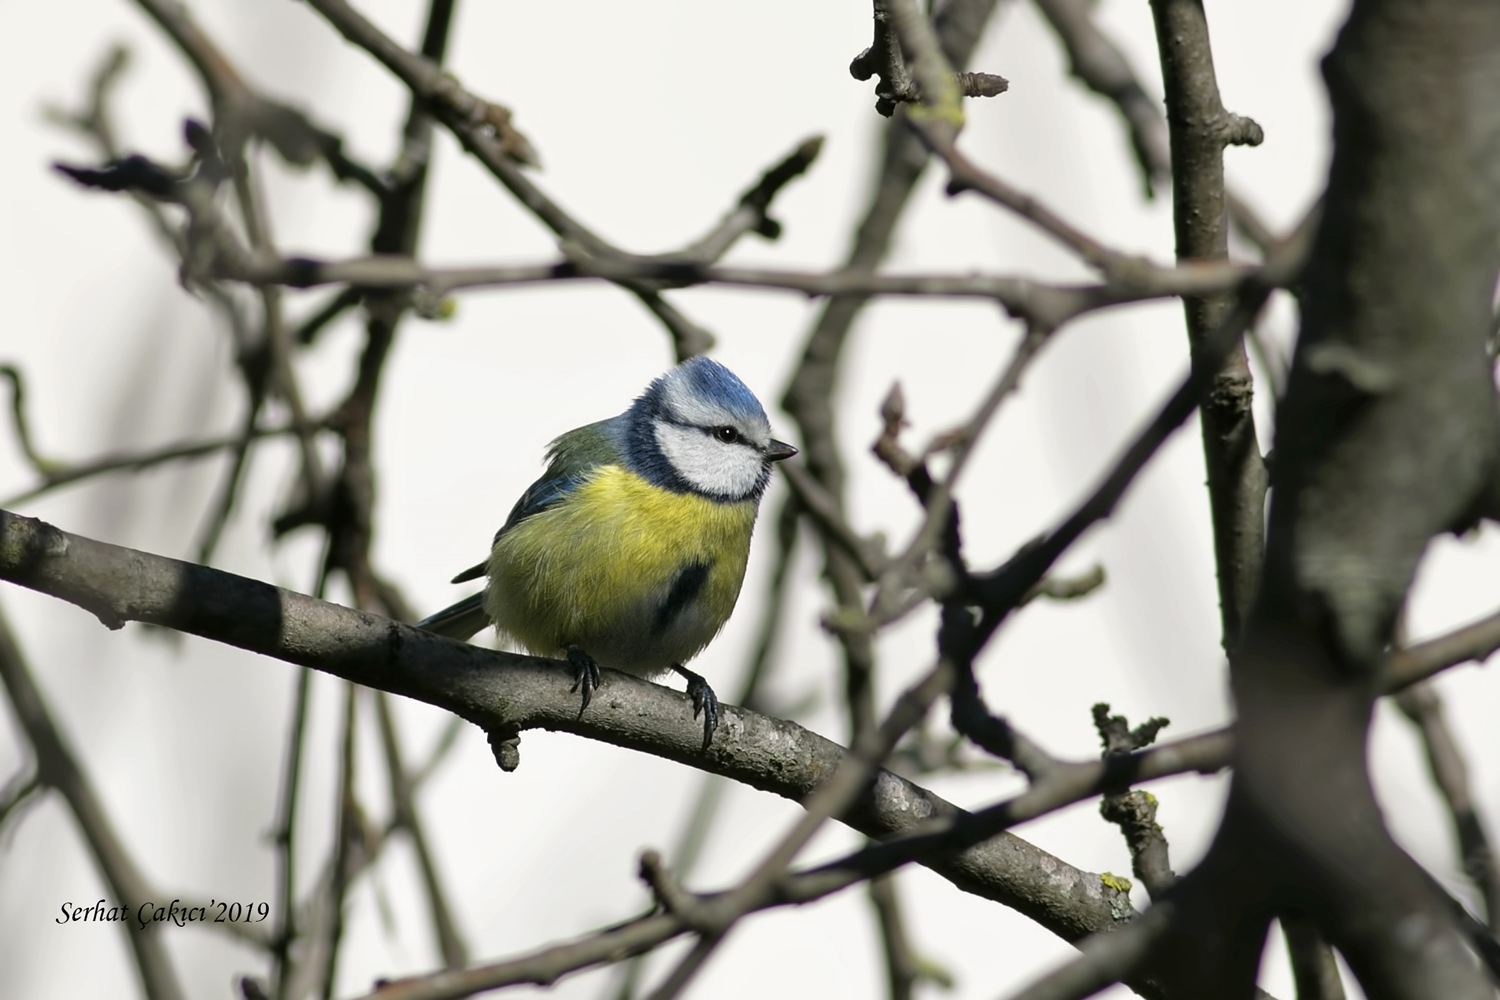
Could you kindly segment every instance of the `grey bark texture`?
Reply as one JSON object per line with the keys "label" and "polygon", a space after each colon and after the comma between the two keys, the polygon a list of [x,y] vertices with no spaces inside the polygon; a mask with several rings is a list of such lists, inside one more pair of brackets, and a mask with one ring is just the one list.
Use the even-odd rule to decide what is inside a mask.
{"label": "grey bark texture", "polygon": [[1428,877],[1390,838],[1371,788],[1364,753],[1380,665],[1418,561],[1432,536],[1467,525],[1484,502],[1500,439],[1491,366],[1485,347],[1500,244],[1500,7],[1481,0],[1361,0],[1323,66],[1334,111],[1335,146],[1322,220],[1302,287],[1303,325],[1278,423],[1265,568],[1243,642],[1230,662],[1237,717],[1233,783],[1226,816],[1207,858],[1171,895],[1182,915],[1152,965],[1190,996],[1250,996],[1266,927],[1276,912],[1304,911],[1345,956],[1372,1000],[1493,997],[1493,987],[1474,959],[1447,902]]}
{"label": "grey bark texture", "polygon": [[[566,664],[492,651],[440,637],[369,613],[346,608],[229,573],[69,534],[40,521],[0,511],[0,578],[76,603],[113,628],[134,620],[153,623],[273,657],[447,709],[494,733],[540,728],[577,733],[695,767],[801,803],[834,774],[847,751],[798,725],[727,705],[708,752],[701,750],[701,731],[683,694],[608,670],[586,713],[579,715]],[[1004,833],[961,853],[933,859],[933,869],[962,889],[1011,906],[1071,942],[1109,928],[1132,915],[1128,895],[1012,834]],[[884,838],[910,830],[926,819],[962,814],[958,807],[896,775],[884,771],[840,820],[869,837]]]}

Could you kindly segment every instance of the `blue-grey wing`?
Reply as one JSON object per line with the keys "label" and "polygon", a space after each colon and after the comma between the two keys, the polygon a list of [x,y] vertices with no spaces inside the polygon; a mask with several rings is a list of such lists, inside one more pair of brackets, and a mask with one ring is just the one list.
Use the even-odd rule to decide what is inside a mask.
{"label": "blue-grey wing", "polygon": [[[583,482],[586,477],[580,473],[560,477],[545,475],[526,489],[512,509],[507,519],[494,537],[492,545],[521,522],[559,503]],[[486,574],[488,561],[486,560],[456,575],[451,582],[460,583],[479,578]]]}
{"label": "blue-grey wing", "polygon": [[[552,442],[549,448],[550,461],[546,473],[523,492],[494,538],[494,543],[523,521],[559,503],[584,482],[596,467],[619,460],[619,442],[623,426],[620,418],[595,423],[567,432]],[[457,575],[452,582],[459,583],[483,577],[487,570],[487,560]]]}

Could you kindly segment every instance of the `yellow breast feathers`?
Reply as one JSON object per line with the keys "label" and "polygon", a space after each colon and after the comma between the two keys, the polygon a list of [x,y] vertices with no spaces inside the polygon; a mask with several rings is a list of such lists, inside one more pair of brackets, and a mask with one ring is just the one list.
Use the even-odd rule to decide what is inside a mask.
{"label": "yellow breast feathers", "polygon": [[727,504],[659,488],[619,466],[600,466],[567,499],[522,521],[496,541],[490,560],[486,611],[499,630],[536,655],[557,656],[569,645],[578,645],[604,666],[642,675],[655,675],[691,658],[715,636],[733,610],[743,579],[756,512],[754,501]]}

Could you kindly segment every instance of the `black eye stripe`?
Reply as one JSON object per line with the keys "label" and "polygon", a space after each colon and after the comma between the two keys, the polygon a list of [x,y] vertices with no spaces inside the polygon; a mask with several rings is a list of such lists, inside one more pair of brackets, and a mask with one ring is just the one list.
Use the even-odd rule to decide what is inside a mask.
{"label": "black eye stripe", "polygon": [[[755,450],[760,450],[735,427],[728,425],[721,425],[705,426],[677,419],[663,417],[659,418],[663,423],[673,426],[693,430],[726,443],[742,444]],[[728,431],[733,437],[722,437],[721,433]]]}

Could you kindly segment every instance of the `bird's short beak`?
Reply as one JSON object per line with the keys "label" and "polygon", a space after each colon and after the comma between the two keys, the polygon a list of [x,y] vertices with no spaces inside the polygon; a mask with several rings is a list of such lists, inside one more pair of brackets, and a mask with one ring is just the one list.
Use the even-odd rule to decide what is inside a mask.
{"label": "bird's short beak", "polygon": [[774,462],[788,459],[798,454],[798,449],[788,444],[772,439],[769,443],[765,452],[765,460]]}

